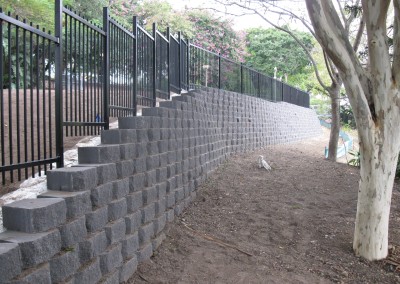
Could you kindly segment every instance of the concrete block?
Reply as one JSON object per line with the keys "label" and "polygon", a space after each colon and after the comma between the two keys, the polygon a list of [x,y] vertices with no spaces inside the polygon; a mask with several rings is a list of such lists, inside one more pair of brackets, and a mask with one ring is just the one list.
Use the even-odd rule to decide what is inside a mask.
{"label": "concrete block", "polygon": [[142,116],[136,116],[132,117],[120,117],[118,120],[118,125],[119,129],[147,129],[150,127],[151,119],[150,117]]}
{"label": "concrete block", "polygon": [[87,214],[86,215],[86,227],[88,231],[89,232],[93,232],[102,229],[107,224],[108,220],[108,206],[103,206],[94,211]]}
{"label": "concrete block", "polygon": [[136,174],[145,172],[147,169],[147,157],[141,157],[143,158],[138,158],[133,161],[134,165],[134,173]]}
{"label": "concrete block", "polygon": [[166,195],[166,207],[169,208],[173,208],[175,205],[176,201],[175,197],[175,193],[173,192],[172,192]]}
{"label": "concrete block", "polygon": [[174,209],[169,209],[171,210],[166,211],[166,217],[168,222],[172,222],[174,220],[175,216],[175,214]]}
{"label": "concrete block", "polygon": [[155,216],[159,216],[165,212],[166,210],[166,199],[167,198],[163,197],[161,198],[155,202]]}
{"label": "concrete block", "polygon": [[158,183],[159,183],[163,182],[167,180],[167,167],[164,167],[156,169],[156,178]]}
{"label": "concrete block", "polygon": [[105,227],[106,237],[107,235],[108,244],[114,244],[124,239],[125,238],[126,230],[126,226],[124,218],[109,224]]}
{"label": "concrete block", "polygon": [[156,185],[158,194],[157,195],[158,198],[160,199],[164,197],[165,197],[166,193],[167,186],[167,182],[165,181],[163,182],[162,182]]}
{"label": "concrete block", "polygon": [[149,242],[148,243],[143,245],[138,251],[137,256],[139,264],[140,263],[144,262],[146,260],[150,259],[153,253],[152,244],[153,243]]}
{"label": "concrete block", "polygon": [[87,262],[91,259],[97,256],[106,250],[107,246],[108,246],[108,242],[105,231],[102,231],[89,235],[86,239],[79,243],[79,255],[80,263],[83,264]]}
{"label": "concrete block", "polygon": [[163,152],[165,153],[161,153],[160,156],[160,167],[166,167],[168,164],[168,152]]}
{"label": "concrete block", "polygon": [[165,234],[163,233],[161,233],[152,240],[152,246],[153,252],[159,247],[166,238]]}
{"label": "concrete block", "polygon": [[172,164],[176,162],[176,151],[169,151],[168,154],[168,164]]}
{"label": "concrete block", "polygon": [[101,134],[101,144],[118,144],[133,143],[137,142],[136,134],[136,130],[126,129],[112,129],[108,130],[103,130]]}
{"label": "concrete block", "polygon": [[152,203],[157,200],[157,193],[158,195],[157,187],[155,186],[151,186],[153,187],[150,187],[143,189],[142,193],[143,199],[143,204],[147,205],[151,203]]}
{"label": "concrete block", "polygon": [[145,129],[138,129],[136,130],[137,134],[137,138],[139,143],[148,143],[149,141],[148,133],[146,132],[149,130]]}
{"label": "concrete block", "polygon": [[122,244],[116,244],[100,255],[100,268],[103,275],[113,271],[114,269],[115,268],[120,267],[122,264],[121,245]]}
{"label": "concrete block", "polygon": [[128,234],[132,234],[136,232],[141,225],[142,221],[141,222],[142,216],[142,214],[140,210],[137,210],[137,211],[129,215],[125,216],[126,229],[126,233]]}
{"label": "concrete block", "polygon": [[150,142],[151,141],[159,141],[161,139],[161,135],[160,128],[151,128],[149,130],[148,128],[147,134]]}
{"label": "concrete block", "polygon": [[116,167],[115,163],[111,163],[107,164],[80,164],[72,166],[75,168],[80,167],[92,167],[96,168],[97,172],[97,176],[98,184],[104,184],[117,179],[117,174]]}
{"label": "concrete block", "polygon": [[71,248],[67,251],[63,251],[58,254],[50,260],[50,271],[51,279],[52,283],[57,283],[65,280],[76,272],[80,268],[79,251],[78,246],[76,246]]}
{"label": "concrete block", "polygon": [[62,247],[64,248],[68,248],[85,239],[87,235],[86,224],[86,220],[85,216],[82,216],[64,225],[60,228],[60,231],[62,243]]}
{"label": "concrete block", "polygon": [[109,182],[109,183],[104,184],[97,187],[91,190],[91,194],[90,196],[93,207],[101,207],[109,204],[113,198],[113,183]]}
{"label": "concrete block", "polygon": [[112,221],[117,220],[124,217],[127,213],[127,202],[126,198],[122,198],[111,202],[108,206],[108,221]]}
{"label": "concrete block", "polygon": [[173,177],[167,180],[167,193],[173,192],[176,188],[176,182],[175,177]]}
{"label": "concrete block", "polygon": [[121,160],[131,160],[135,158],[136,158],[137,149],[136,147],[136,143],[131,143],[127,144],[120,144],[120,154]]}
{"label": "concrete block", "polygon": [[166,222],[166,216],[167,215],[163,214],[158,217],[158,218],[154,220],[154,231],[155,235],[157,235],[165,228]]}
{"label": "concrete block", "polygon": [[175,199],[177,203],[184,199],[185,197],[185,192],[183,187],[179,187],[181,188],[177,188],[175,191]]}
{"label": "concrete block", "polygon": [[102,276],[100,266],[100,261],[98,257],[97,257],[92,260],[84,265],[79,270],[75,275],[75,283],[81,283],[94,284],[99,282]]}
{"label": "concrete block", "polygon": [[136,156],[137,158],[142,157],[146,157],[148,154],[147,146],[148,142],[144,142],[146,143],[137,143],[136,146]]}
{"label": "concrete block", "polygon": [[145,178],[145,174],[141,173],[140,174],[136,174],[133,176],[129,178],[130,183],[129,184],[130,192],[133,192],[142,190],[144,187]]}
{"label": "concrete block", "polygon": [[7,229],[12,230],[29,233],[43,232],[56,227],[65,222],[67,209],[65,199],[57,198],[41,198],[37,199],[25,199],[2,206],[3,216],[3,224]]}
{"label": "concrete block", "polygon": [[122,179],[131,176],[134,172],[134,162],[131,160],[124,160],[126,161],[121,161],[116,163],[117,175],[119,179]]}
{"label": "concrete block", "polygon": [[138,260],[136,256],[135,254],[135,256],[125,261],[122,266],[119,273],[119,281],[121,282],[125,282],[129,280],[133,275],[137,268],[138,264]]}
{"label": "concrete block", "polygon": [[146,159],[146,166],[147,170],[152,170],[158,168],[160,164],[160,156],[158,155],[151,155],[153,156],[148,156]]}
{"label": "concrete block", "polygon": [[94,167],[71,167],[67,168],[61,168],[52,170],[47,172],[47,187],[49,190],[70,191],[84,191],[93,189],[97,184],[98,181],[97,176],[97,169]]}
{"label": "concrete block", "polygon": [[120,275],[120,273],[119,269],[114,269],[113,271],[105,275],[100,279],[99,283],[102,284],[118,284],[120,283],[119,279]]}
{"label": "concrete block", "polygon": [[18,277],[11,281],[6,283],[19,284],[37,283],[44,284],[51,284],[52,282],[50,274],[50,270],[48,262],[44,264],[39,265],[33,269],[28,269],[22,272]]}
{"label": "concrete block", "polygon": [[157,142],[158,144],[158,149],[159,153],[164,153],[168,152],[168,140],[162,140]]}
{"label": "concrete block", "polygon": [[13,278],[21,273],[22,269],[21,253],[18,244],[12,243],[0,243],[0,283],[4,283]]}
{"label": "concrete block", "polygon": [[113,198],[115,199],[119,199],[125,197],[129,194],[129,178],[124,178],[126,179],[119,180],[113,183]]}
{"label": "concrete block", "polygon": [[139,229],[139,242],[140,246],[142,246],[146,243],[149,242],[154,235],[154,225],[152,221],[150,224],[144,225],[140,228]]}
{"label": "concrete block", "polygon": [[170,164],[172,165],[168,165],[167,168],[167,177],[168,179],[174,176],[175,176],[176,172],[176,168],[175,164]]}
{"label": "concrete block", "polygon": [[174,209],[175,213],[175,215],[179,216],[180,215],[181,215],[185,207],[185,203],[186,202],[182,201],[181,202],[176,204]]}
{"label": "concrete block", "polygon": [[142,191],[138,191],[130,194],[126,196],[127,204],[127,209],[129,213],[132,213],[136,211],[142,207],[143,206],[143,202]]}
{"label": "concrete block", "polygon": [[122,244],[122,255],[124,260],[128,259],[132,257],[136,256],[136,253],[139,247],[139,239],[138,232],[135,232],[135,233],[131,235],[127,235],[126,239],[121,242]]}
{"label": "concrete block", "polygon": [[46,262],[57,253],[61,250],[61,238],[60,234],[58,230],[51,230],[43,233],[37,233],[33,234],[11,231],[6,231],[0,234],[0,242],[6,242],[11,243],[18,244],[21,252],[22,268],[27,268],[35,266],[41,263]]}
{"label": "concrete block", "polygon": [[156,184],[157,182],[156,170],[150,170],[145,173],[145,185],[146,187],[150,187]]}
{"label": "concrete block", "polygon": [[145,224],[152,221],[154,219],[155,215],[155,203],[152,203],[148,205],[143,207],[141,210],[142,212],[142,224]]}
{"label": "concrete block", "polygon": [[72,219],[81,216],[91,211],[92,207],[91,198],[91,192],[89,191],[74,192],[52,191],[46,191],[46,192],[38,196],[38,198],[61,198],[65,200],[67,212],[66,213],[66,219]]}
{"label": "concrete block", "polygon": [[99,146],[79,147],[78,150],[78,162],[81,164],[93,164],[111,163],[115,162],[120,161],[120,145],[97,145]]}
{"label": "concrete block", "polygon": [[152,142],[147,143],[147,151],[148,155],[154,155],[159,154],[158,142],[156,141]]}

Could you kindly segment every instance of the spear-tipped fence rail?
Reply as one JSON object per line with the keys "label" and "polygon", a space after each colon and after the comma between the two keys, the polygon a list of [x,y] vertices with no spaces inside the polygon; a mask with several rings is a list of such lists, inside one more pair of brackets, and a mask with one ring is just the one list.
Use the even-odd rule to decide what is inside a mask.
{"label": "spear-tipped fence rail", "polygon": [[151,34],[139,25],[135,16],[131,28],[125,27],[111,17],[108,8],[103,8],[103,26],[99,27],[62,5],[62,0],[55,0],[55,35],[37,26],[0,11],[0,78],[2,85],[0,89],[0,148],[1,152],[0,169],[2,185],[24,179],[56,166],[63,167],[64,137],[94,135],[98,134],[101,129],[108,129],[110,117],[134,116],[137,112],[137,106],[151,107],[156,105],[156,98],[169,99],[171,92],[178,93],[182,91],[206,86],[237,92],[276,102],[283,101],[309,108],[309,95],[305,92],[267,76],[253,69],[195,45],[184,39],[180,33],[172,34],[168,28],[166,34],[158,31],[155,23]]}

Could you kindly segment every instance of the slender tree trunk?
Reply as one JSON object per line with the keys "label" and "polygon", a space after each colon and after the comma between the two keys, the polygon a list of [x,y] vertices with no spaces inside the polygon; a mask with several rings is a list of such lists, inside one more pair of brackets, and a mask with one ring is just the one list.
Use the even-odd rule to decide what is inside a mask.
{"label": "slender tree trunk", "polygon": [[[357,211],[353,247],[356,255],[361,256],[369,260],[377,260],[385,258],[388,252],[388,235],[390,208],[393,185],[398,156],[397,152],[387,141],[382,145],[373,145],[373,148],[364,147],[360,144],[361,157],[360,180],[359,185]],[[382,140],[378,138],[376,141]]]}
{"label": "slender tree trunk", "polygon": [[330,92],[331,102],[331,113],[332,117],[331,120],[331,127],[329,145],[329,150],[327,159],[332,161],[336,161],[338,144],[339,139],[340,125],[340,107],[339,92],[340,88],[337,88]]}

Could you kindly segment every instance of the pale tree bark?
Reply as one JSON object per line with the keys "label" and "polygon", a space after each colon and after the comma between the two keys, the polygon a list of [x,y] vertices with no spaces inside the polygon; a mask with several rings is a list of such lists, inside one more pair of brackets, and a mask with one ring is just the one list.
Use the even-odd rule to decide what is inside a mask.
{"label": "pale tree bark", "polygon": [[361,157],[360,166],[360,176],[353,248],[356,254],[370,260],[378,260],[386,257],[388,250],[388,238],[389,218],[392,190],[400,145],[400,76],[399,72],[400,67],[395,58],[399,59],[399,35],[398,23],[400,15],[400,0],[393,0],[395,9],[394,26],[394,38],[396,38],[393,48],[394,60],[392,64],[387,41],[387,14],[391,0],[363,0],[362,5],[367,32],[369,56],[368,67],[364,70],[351,45],[347,34],[331,1],[321,0],[306,0],[308,12],[318,40],[325,51],[338,69],[342,79],[355,116],[359,136]]}

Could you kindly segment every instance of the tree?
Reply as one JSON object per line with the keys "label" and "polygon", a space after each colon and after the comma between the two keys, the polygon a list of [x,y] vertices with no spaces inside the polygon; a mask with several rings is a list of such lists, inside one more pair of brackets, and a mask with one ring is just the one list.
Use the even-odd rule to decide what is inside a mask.
{"label": "tree", "polygon": [[[388,235],[390,207],[392,191],[400,147],[400,8],[400,0],[383,0],[379,1],[367,0],[362,0],[362,8],[366,25],[368,49],[367,64],[365,68],[351,46],[349,36],[341,22],[332,1],[312,0],[306,0],[307,9],[318,40],[325,51],[337,67],[340,73],[355,116],[360,143],[361,160],[357,210],[353,248],[356,254],[370,260],[375,260],[385,258],[388,252]],[[393,26],[393,45],[390,50],[387,35],[389,26]],[[392,19],[388,19],[388,13],[392,3],[395,15]]]}
{"label": "tree", "polygon": [[[340,90],[343,83],[337,68],[329,57],[325,56],[325,64],[329,74],[331,83],[327,84],[322,80],[314,58],[307,48],[291,29],[285,27],[274,23],[266,16],[266,12],[279,14],[280,17],[287,17],[300,21],[304,26],[310,30],[311,34],[315,37],[314,32],[307,21],[300,15],[298,15],[290,9],[279,6],[279,1],[269,0],[242,1],[238,0],[214,0],[217,2],[229,6],[235,6],[246,10],[261,17],[266,22],[277,29],[287,33],[303,48],[313,66],[319,83],[325,92],[328,93],[331,99],[331,106],[332,120],[329,144],[329,148],[328,159],[334,161],[336,160],[337,147],[339,138],[340,124]],[[346,16],[342,8],[342,20],[345,24],[345,32],[349,33],[353,22],[356,18],[356,14],[350,13]],[[356,36],[354,37],[353,48],[357,51],[362,34],[362,29],[359,29]],[[361,28],[365,25],[361,24]]]}
{"label": "tree", "polygon": [[193,23],[193,28],[196,32],[196,36],[191,39],[193,43],[203,48],[218,54],[219,53],[223,56],[236,61],[243,62],[245,54],[245,39],[243,33],[237,32],[233,29],[233,24],[232,20],[224,19],[213,14],[208,11],[192,11],[188,13],[189,20]]}
{"label": "tree", "polygon": [[[303,50],[289,34],[280,30],[273,28],[266,29],[260,28],[256,28],[247,30],[246,39],[248,55],[246,57],[246,63],[251,66],[271,76],[274,74],[274,67],[277,67],[278,72],[278,77],[283,76],[287,73],[290,82],[291,75],[302,73],[304,73],[304,68],[310,63],[309,59]],[[293,31],[293,32],[303,43],[310,53],[313,48],[313,37],[309,33]]]}

